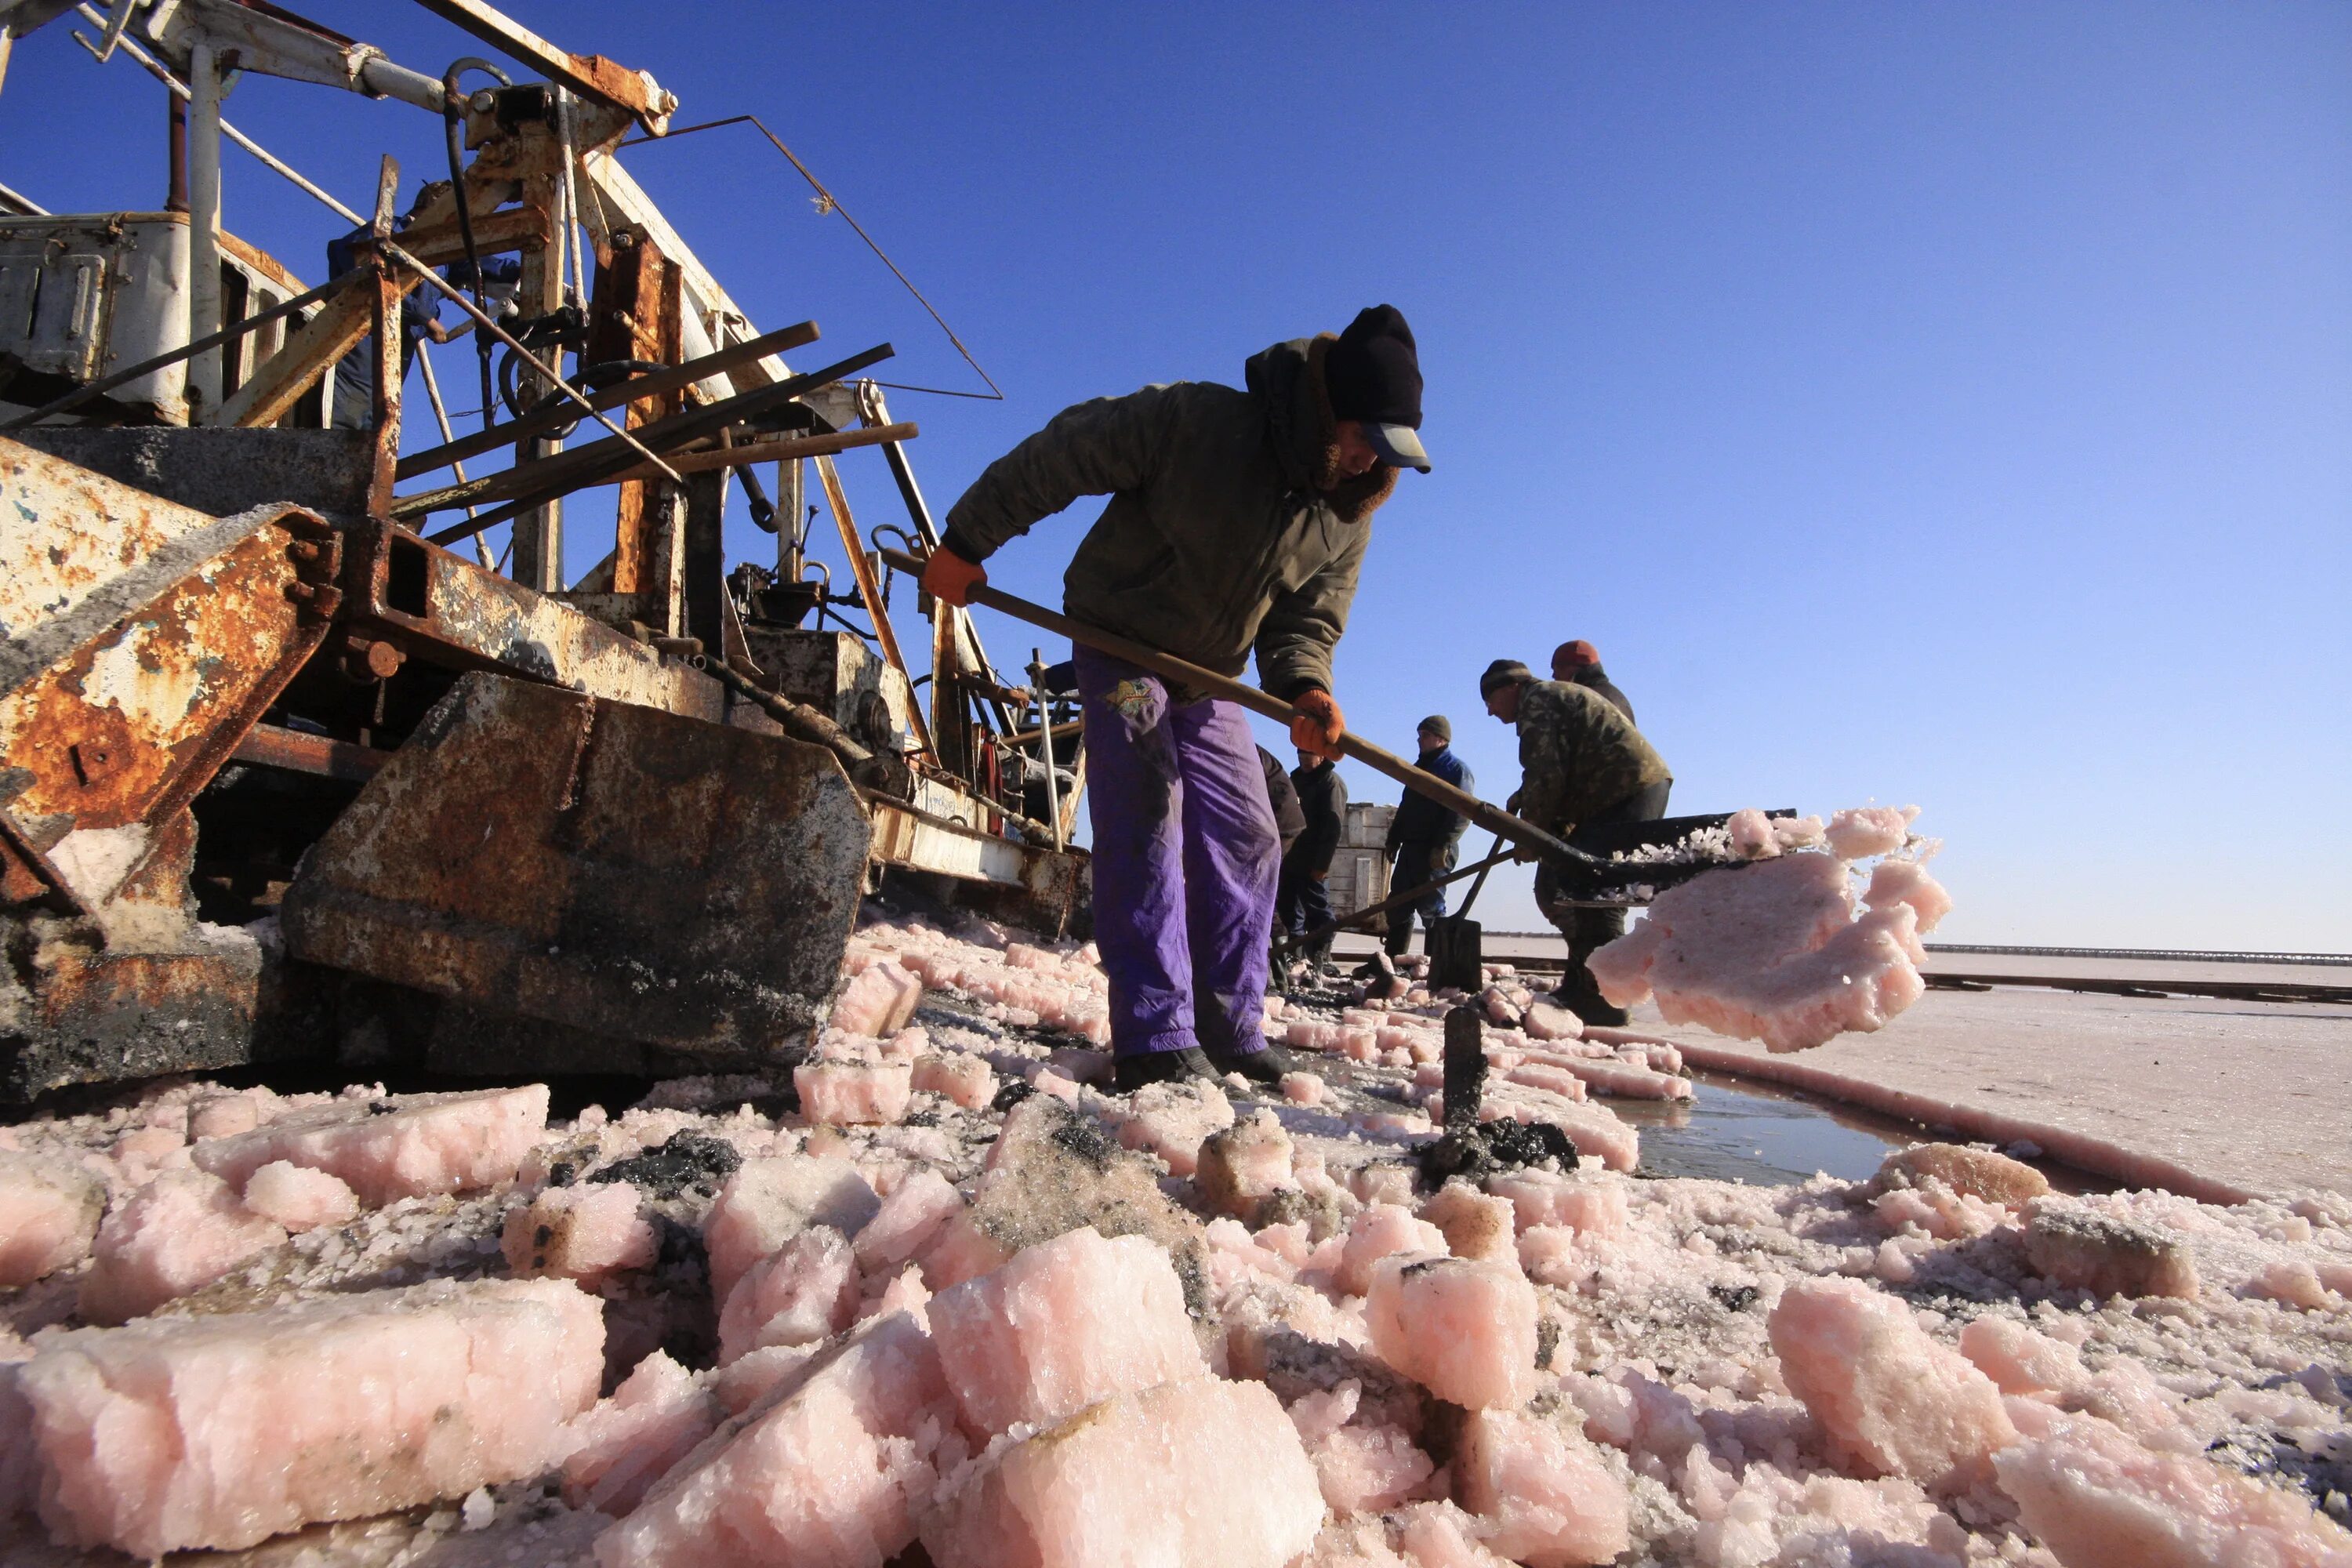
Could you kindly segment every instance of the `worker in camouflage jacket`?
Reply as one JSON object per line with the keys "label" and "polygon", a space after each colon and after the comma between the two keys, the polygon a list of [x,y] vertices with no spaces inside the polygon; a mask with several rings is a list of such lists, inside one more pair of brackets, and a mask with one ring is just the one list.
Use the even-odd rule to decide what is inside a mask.
{"label": "worker in camouflage jacket", "polygon": [[[1498,659],[1481,677],[1480,692],[1491,715],[1517,728],[1523,780],[1510,807],[1527,820],[1576,845],[1578,830],[1604,824],[1656,820],[1664,815],[1673,778],[1663,758],[1614,702],[1587,686],[1537,679],[1523,663]],[[1622,1026],[1627,1015],[1602,999],[1585,963],[1592,952],[1624,933],[1623,910],[1581,908],[1565,900],[1554,869],[1539,863],[1536,877],[1536,902],[1569,941],[1569,960],[1558,999],[1588,1025]]]}
{"label": "worker in camouflage jacket", "polygon": [[[947,604],[964,604],[994,551],[1086,494],[1111,497],[1065,573],[1065,611],[1073,618],[1237,677],[1255,655],[1261,687],[1293,704],[1292,743],[1336,759],[1345,722],[1332,693],[1331,658],[1355,593],[1373,515],[1404,467],[1429,468],[1420,439],[1422,379],[1412,331],[1393,306],[1363,310],[1342,334],[1276,343],[1246,362],[1244,388],[1181,382],[1074,405],[989,467],[957,502],[921,579],[924,589]],[[1233,1070],[1266,1082],[1298,1065],[1262,1035],[1279,844],[1245,712],[1080,644],[1076,654],[1088,760],[1096,934],[1110,988],[1112,1043],[1119,1088]]]}

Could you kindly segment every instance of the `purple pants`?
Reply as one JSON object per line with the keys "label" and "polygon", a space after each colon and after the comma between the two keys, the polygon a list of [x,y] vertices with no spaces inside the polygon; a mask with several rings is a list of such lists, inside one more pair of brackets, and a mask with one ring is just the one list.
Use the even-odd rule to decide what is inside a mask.
{"label": "purple pants", "polygon": [[1261,762],[1243,708],[1219,700],[1175,705],[1162,679],[1117,658],[1079,646],[1074,660],[1084,706],[1096,940],[1108,980],[1112,1049],[1122,1056],[1200,1046],[1222,1053],[1263,1049],[1263,1011],[1280,847]]}

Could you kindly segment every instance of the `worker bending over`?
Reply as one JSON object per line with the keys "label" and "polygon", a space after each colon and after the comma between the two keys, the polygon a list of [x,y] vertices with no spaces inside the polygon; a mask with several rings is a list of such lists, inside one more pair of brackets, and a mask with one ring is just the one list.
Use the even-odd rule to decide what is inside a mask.
{"label": "worker bending over", "polygon": [[[1523,780],[1512,807],[1519,816],[1575,845],[1577,830],[1603,824],[1655,820],[1664,816],[1673,779],[1667,764],[1617,705],[1587,686],[1538,679],[1524,664],[1505,659],[1491,664],[1480,679],[1480,692],[1491,715],[1517,728]],[[1563,899],[1556,871],[1539,862],[1534,881],[1537,904],[1569,941],[1568,964],[1557,999],[1589,1025],[1622,1026],[1627,1015],[1603,999],[1585,963],[1592,952],[1624,933],[1623,909],[1580,907]]]}
{"label": "worker bending over", "polygon": [[[988,468],[954,506],[921,583],[939,600],[963,605],[994,550],[1086,494],[1111,496],[1065,573],[1065,611],[1072,617],[1234,677],[1255,654],[1262,688],[1293,704],[1292,742],[1300,749],[1336,758],[1344,721],[1331,692],[1331,658],[1356,590],[1373,512],[1392,490],[1400,467],[1429,468],[1420,439],[1422,378],[1411,329],[1392,306],[1362,310],[1344,333],[1276,343],[1246,362],[1244,391],[1210,383],[1176,383],[1074,405]],[[1096,939],[1108,979],[1118,1088],[1233,1070],[1269,1082],[1298,1064],[1263,1037],[1263,1015],[1278,858],[1276,832],[1245,712],[1081,644],[1075,652],[1089,765]]]}
{"label": "worker bending over", "polygon": [[1276,918],[1294,939],[1313,931],[1325,931],[1318,941],[1297,954],[1312,973],[1318,972],[1330,954],[1332,910],[1328,893],[1328,871],[1343,835],[1348,795],[1344,781],[1331,760],[1302,748],[1297,753],[1300,765],[1288,775],[1306,828],[1296,843],[1286,848],[1278,879]]}
{"label": "worker bending over", "polygon": [[[1400,893],[1420,886],[1454,869],[1466,817],[1411,789],[1406,790],[1391,819],[1385,844],[1394,861],[1390,886]],[[1450,750],[1451,722],[1444,715],[1431,715],[1417,726],[1418,766],[1466,793],[1475,793],[1475,780],[1470,769]],[[1394,957],[1408,952],[1415,912],[1421,916],[1424,930],[1447,912],[1445,891],[1438,888],[1412,903],[1389,912],[1384,949]]]}

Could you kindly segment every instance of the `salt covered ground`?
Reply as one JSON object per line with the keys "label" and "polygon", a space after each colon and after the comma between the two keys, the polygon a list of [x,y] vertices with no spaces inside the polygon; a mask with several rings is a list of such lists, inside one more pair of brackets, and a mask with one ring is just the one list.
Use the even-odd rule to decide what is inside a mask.
{"label": "salt covered ground", "polygon": [[[1585,1157],[1431,1186],[1444,996],[1299,995],[1269,1020],[1319,1071],[1262,1095],[1243,1087],[1103,1094],[1102,982],[1084,950],[1034,947],[999,929],[895,923],[861,931],[835,1027],[794,1073],[663,1084],[638,1104],[549,1119],[545,1089],[291,1097],[183,1081],[0,1131],[0,1258],[22,1282],[0,1296],[0,1559],[11,1563],[478,1564],[1902,1564],[2351,1563],[2352,1201],[2311,1191],[2224,1209],[2152,1191],[2069,1198],[1990,1152],[1909,1150],[1872,1181],[1769,1185],[1641,1178],[1638,1121],[1686,1089],[1672,1045],[1591,1039],[1501,973],[1483,996],[1487,1114],[1553,1129]],[[1874,1059],[1946,999],[1932,995],[1899,1026],[1856,1043]]]}

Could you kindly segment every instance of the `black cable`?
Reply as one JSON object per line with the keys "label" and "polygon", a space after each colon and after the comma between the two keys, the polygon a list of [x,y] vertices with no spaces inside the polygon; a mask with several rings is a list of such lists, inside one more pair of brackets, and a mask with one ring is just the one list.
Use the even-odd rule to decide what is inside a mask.
{"label": "black cable", "polygon": [[[476,305],[486,316],[490,314],[483,271],[463,176],[465,99],[458,89],[457,79],[467,68],[479,69],[508,87],[512,80],[500,68],[478,57],[464,57],[451,64],[443,76],[445,136],[452,188],[464,253],[471,273],[471,284]],[[495,426],[496,397],[492,361],[494,342],[488,333],[476,333],[485,431]]]}

